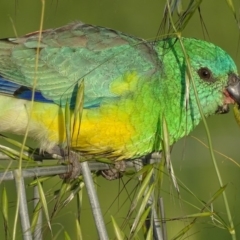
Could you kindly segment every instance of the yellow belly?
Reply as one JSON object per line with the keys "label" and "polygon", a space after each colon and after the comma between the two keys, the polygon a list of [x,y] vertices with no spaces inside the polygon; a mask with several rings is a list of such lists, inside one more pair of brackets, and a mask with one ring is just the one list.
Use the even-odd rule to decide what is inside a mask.
{"label": "yellow belly", "polygon": [[32,124],[36,124],[39,132],[42,127],[42,131],[47,133],[48,142],[53,142],[57,144],[67,145],[68,144],[66,131],[68,133],[70,141],[69,143],[73,149],[89,154],[108,155],[111,157],[121,156],[122,154],[127,152],[127,146],[130,142],[135,130],[129,121],[129,114],[123,111],[118,106],[106,106],[101,108],[91,109],[84,109],[82,114],[81,125],[78,118],[74,119],[74,115],[73,112],[70,113],[71,117],[71,124],[66,124],[67,118],[65,115],[65,110],[53,104],[34,103],[32,115]]}
{"label": "yellow belly", "polygon": [[[24,135],[28,127],[28,136],[36,140],[40,148],[47,151],[52,149],[56,145],[61,145],[65,148],[69,144],[71,148],[80,151],[84,154],[89,155],[105,156],[109,158],[119,159],[126,159],[137,155],[141,151],[142,154],[143,148],[148,152],[152,147],[152,134],[153,130],[148,131],[144,128],[149,127],[153,128],[156,125],[155,122],[143,122],[145,112],[140,110],[142,106],[137,107],[131,100],[124,100],[123,102],[104,104],[96,108],[84,109],[82,113],[82,119],[74,119],[74,115],[71,111],[70,123],[67,122],[69,118],[65,116],[65,109],[61,108],[55,104],[35,102],[31,109],[31,102],[24,100],[12,98],[4,96],[0,96],[0,132],[9,132],[17,134]],[[149,134],[142,134],[143,130]]]}

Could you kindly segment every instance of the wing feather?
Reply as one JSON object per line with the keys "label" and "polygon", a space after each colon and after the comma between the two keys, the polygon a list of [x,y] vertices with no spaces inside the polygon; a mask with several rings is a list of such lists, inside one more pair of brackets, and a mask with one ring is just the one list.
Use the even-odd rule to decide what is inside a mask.
{"label": "wing feather", "polygon": [[[105,28],[90,25],[79,22],[75,22],[70,24],[56,29],[52,29],[44,31],[39,45],[40,51],[37,72],[35,70],[35,61],[38,44],[38,32],[32,33],[20,38],[5,39],[0,41],[0,76],[5,83],[0,85],[0,92],[13,93],[12,86],[24,87],[24,89],[31,89],[35,78],[37,79],[36,90],[42,96],[39,100],[53,102],[63,106],[70,101],[74,107],[77,91],[80,81],[84,80],[85,87],[84,96],[84,103],[85,107],[97,107],[102,101],[119,98],[136,90],[131,84],[126,83],[130,76],[138,75],[137,81],[149,79],[150,81],[150,76],[158,71],[161,64],[151,44],[144,40],[126,35],[120,32]],[[30,94],[18,94],[18,97],[26,98]],[[5,81],[9,82],[8,86]]]}

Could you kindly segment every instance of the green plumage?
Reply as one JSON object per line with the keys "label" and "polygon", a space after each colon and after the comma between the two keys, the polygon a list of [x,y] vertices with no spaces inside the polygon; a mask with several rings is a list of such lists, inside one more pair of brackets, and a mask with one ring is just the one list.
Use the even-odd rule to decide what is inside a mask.
{"label": "green plumage", "polygon": [[[66,139],[64,135],[64,114],[62,110],[69,101],[71,106],[74,110],[79,83],[84,79],[84,109],[80,136],[76,134],[72,147],[88,155],[96,154],[116,159],[132,159],[161,149],[161,145],[157,144],[162,136],[162,117],[165,117],[168,127],[171,144],[189,133],[199,122],[201,118],[193,88],[192,79],[196,86],[198,97],[205,116],[209,116],[217,112],[226,112],[226,105],[233,102],[226,89],[231,79],[236,77],[237,71],[235,64],[229,55],[221,49],[210,43],[194,39],[182,38],[183,48],[180,41],[174,38],[151,42],[129,36],[113,30],[80,23],[73,23],[60,28],[45,31],[39,44],[38,33],[29,34],[21,38],[4,40],[0,41],[0,92],[2,98],[15,97],[9,105],[13,112],[17,105],[26,106],[29,102],[26,92],[33,87],[33,79],[37,76],[36,91],[42,94],[40,98],[35,98],[36,103],[34,110],[30,135],[38,141],[41,148],[49,150],[55,145],[66,146]],[[0,114],[0,132],[9,131],[23,135],[27,120],[20,123],[18,128],[7,126],[7,110]],[[40,47],[38,66],[36,71],[35,63],[37,47]],[[12,114],[10,118],[16,118],[17,114]],[[41,129],[40,124],[44,130],[44,134],[40,133]],[[21,111],[25,111],[25,107],[21,107]],[[188,69],[188,61],[191,67]],[[23,119],[28,117],[24,114]]]}

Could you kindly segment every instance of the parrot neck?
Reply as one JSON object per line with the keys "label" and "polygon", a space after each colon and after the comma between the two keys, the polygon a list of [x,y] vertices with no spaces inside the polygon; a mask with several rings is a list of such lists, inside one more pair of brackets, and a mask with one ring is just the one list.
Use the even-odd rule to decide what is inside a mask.
{"label": "parrot neck", "polygon": [[183,54],[177,54],[175,50],[163,49],[164,44],[161,42],[155,45],[156,50],[159,54],[159,58],[163,61],[161,75],[159,76],[159,80],[158,87],[155,88],[155,91],[158,91],[158,100],[161,104],[160,117],[160,123],[162,123],[163,116],[165,118],[168,130],[169,138],[169,144],[172,144],[178,140],[182,137],[187,135],[191,131],[198,125],[201,119],[201,116],[198,109],[194,95],[194,93],[192,93],[191,84],[189,86],[190,89],[188,94],[186,83],[186,77],[185,60]]}

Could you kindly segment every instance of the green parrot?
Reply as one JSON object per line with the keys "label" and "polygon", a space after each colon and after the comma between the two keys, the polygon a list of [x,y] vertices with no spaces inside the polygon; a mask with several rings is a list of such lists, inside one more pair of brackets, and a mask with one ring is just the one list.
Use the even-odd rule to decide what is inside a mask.
{"label": "green parrot", "polygon": [[[162,149],[161,143],[162,133],[162,120],[164,116],[168,128],[170,145],[185,136],[197,126],[201,120],[200,114],[189,73],[191,72],[203,112],[205,117],[218,113],[224,113],[228,111],[228,104],[240,101],[240,93],[239,80],[236,65],[230,56],[220,48],[208,42],[190,38],[181,38],[184,48],[184,52],[179,38],[168,38],[157,41],[149,42],[111,29],[85,24],[81,22],[75,22],[59,28],[43,31],[39,42],[39,32],[31,33],[19,38],[1,39],[0,44],[0,133],[6,132],[24,135],[28,124],[29,132],[28,136],[36,141],[42,151],[51,152],[55,146],[59,146],[63,149],[69,147],[73,150],[81,153],[84,158],[89,160],[95,157],[102,157],[112,161],[125,160],[132,160]],[[82,82],[84,87],[83,98],[83,106],[81,119],[74,119],[74,110],[79,99],[79,90]],[[69,109],[71,138],[69,143],[66,131],[66,104]],[[35,61],[38,56],[37,67]]]}

